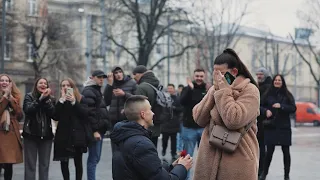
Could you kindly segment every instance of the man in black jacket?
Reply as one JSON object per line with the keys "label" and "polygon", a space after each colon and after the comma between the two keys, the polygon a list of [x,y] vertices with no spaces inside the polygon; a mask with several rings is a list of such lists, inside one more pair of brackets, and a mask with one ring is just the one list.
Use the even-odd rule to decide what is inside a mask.
{"label": "man in black jacket", "polygon": [[103,80],[107,77],[102,70],[97,70],[93,72],[91,77],[85,82],[84,87],[82,93],[84,100],[84,102],[88,105],[90,114],[89,115],[89,121],[96,141],[91,143],[89,146],[89,154],[87,162],[87,180],[96,180],[95,175],[96,167],[100,160],[102,147],[103,137],[106,132],[108,128],[108,113],[106,107],[105,101],[103,97],[101,92],[101,88],[103,84]]}
{"label": "man in black jacket", "polygon": [[112,172],[114,180],[127,180],[125,179],[135,180],[186,180],[187,172],[192,166],[192,159],[189,155],[180,158],[173,163],[168,171],[162,167],[162,163],[158,156],[157,150],[156,148],[150,139],[151,132],[146,129],[153,125],[153,117],[154,113],[152,112],[150,103],[145,96],[135,95],[126,100],[124,112],[129,121],[123,121],[116,124],[110,137],[112,142],[116,144],[115,151],[112,160]]}
{"label": "man in black jacket", "polygon": [[[259,165],[259,169],[258,173],[259,177],[261,175],[263,171],[263,167],[264,163],[265,155],[266,150],[264,142],[264,133],[263,120],[267,119],[266,118],[266,111],[262,109],[264,109],[265,108],[260,108],[260,116],[257,117],[258,123],[257,122],[258,130],[257,137],[259,144],[260,154]],[[269,72],[266,68],[262,67],[258,69],[257,68],[256,74],[259,85],[260,96],[263,96],[265,93],[270,87],[272,83],[272,79]]]}
{"label": "man in black jacket", "polygon": [[[109,118],[111,122],[112,127],[118,122],[125,120],[126,118],[123,112],[124,108],[124,104],[127,98],[128,98],[133,94],[136,89],[136,83],[130,76],[126,76],[123,71],[121,67],[117,66],[113,68],[112,73],[108,74],[107,81],[108,83],[105,89],[104,94],[105,99],[106,103],[106,106],[110,106],[109,109]],[[111,145],[112,149],[112,153],[114,151],[114,147],[112,143]]]}
{"label": "man in black jacket", "polygon": [[177,142],[177,134],[180,130],[180,117],[179,117],[183,109],[180,103],[180,99],[179,98],[176,94],[175,87],[173,84],[168,84],[167,89],[167,91],[170,95],[173,101],[173,117],[169,119],[165,119],[167,120],[161,124],[161,132],[163,136],[162,139],[162,148],[163,146],[162,152],[162,156],[165,156],[169,138],[170,138],[171,144],[171,152],[172,160],[176,160]]}
{"label": "man in black jacket", "polygon": [[193,107],[201,101],[205,95],[207,91],[206,88],[206,84],[204,81],[205,71],[202,69],[196,69],[194,72],[194,81],[191,81],[188,77],[187,82],[188,86],[186,86],[183,90],[181,94],[180,101],[182,105],[184,108],[184,112],[183,125],[182,136],[184,147],[185,150],[192,156],[193,156],[194,150],[195,147],[198,142],[198,147],[199,145],[203,130],[203,128],[196,124],[193,118],[192,111]]}
{"label": "man in black jacket", "polygon": [[[154,107],[156,102],[156,93],[154,89],[149,85],[146,83],[148,83],[152,85],[156,88],[159,86],[159,82],[158,77],[157,79],[152,71],[148,71],[146,67],[145,66],[139,65],[133,71],[133,75],[138,85],[136,87],[135,95],[143,95],[147,97],[152,107]],[[155,145],[157,147],[158,138],[160,135],[160,123],[156,122],[155,122],[153,126],[149,128],[152,132],[152,136],[151,139],[152,141]]]}

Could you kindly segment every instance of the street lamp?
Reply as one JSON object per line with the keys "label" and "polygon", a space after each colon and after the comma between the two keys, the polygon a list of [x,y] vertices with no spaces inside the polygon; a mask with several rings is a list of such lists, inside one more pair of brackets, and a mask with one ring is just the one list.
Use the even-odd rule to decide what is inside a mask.
{"label": "street lamp", "polygon": [[8,0],[2,0],[2,31],[1,52],[1,61],[0,72],[3,73],[4,73],[4,65],[5,59],[4,61],[5,56],[5,52],[3,51],[5,51],[6,31],[6,1],[11,2]]}

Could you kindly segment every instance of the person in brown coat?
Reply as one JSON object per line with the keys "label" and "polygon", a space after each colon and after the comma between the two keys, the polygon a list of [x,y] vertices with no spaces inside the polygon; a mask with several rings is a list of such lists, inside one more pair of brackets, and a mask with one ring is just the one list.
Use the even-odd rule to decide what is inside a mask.
{"label": "person in brown coat", "polygon": [[1,73],[0,78],[0,113],[1,117],[0,122],[0,163],[3,164],[5,170],[4,175],[5,180],[12,180],[13,170],[12,168],[13,164],[23,163],[22,147],[22,144],[19,129],[19,125],[18,120],[22,119],[22,109],[19,104],[21,95],[18,89],[15,84],[9,76]]}
{"label": "person in brown coat", "polygon": [[[256,135],[257,131],[256,119],[259,114],[260,95],[255,81],[245,66],[241,61],[236,53],[231,49],[226,49],[222,54],[217,57],[214,63],[214,85],[209,90],[207,94],[200,103],[195,106],[193,110],[193,116],[196,123],[205,128],[202,135],[194,172],[194,180],[256,180],[258,176],[259,147]],[[236,150],[232,153],[228,153],[216,147],[209,144],[209,140],[214,124],[224,126],[230,130],[239,130],[253,121],[254,122],[250,129],[242,138]],[[234,81],[227,82],[224,75],[227,71],[235,78]]]}

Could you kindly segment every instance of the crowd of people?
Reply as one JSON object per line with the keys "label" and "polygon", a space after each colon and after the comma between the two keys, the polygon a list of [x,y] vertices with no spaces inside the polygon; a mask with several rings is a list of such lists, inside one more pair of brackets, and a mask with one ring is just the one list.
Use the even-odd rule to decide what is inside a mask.
{"label": "crowd of people", "polygon": [[[256,73],[258,83],[233,49],[226,49],[214,60],[213,86],[209,87],[210,82],[205,82],[206,71],[202,69],[195,69],[192,79],[187,77],[186,86],[180,84],[177,89],[174,84],[167,84],[166,91],[171,101],[171,116],[163,116],[164,108],[159,108],[159,99],[161,95],[160,82],[153,72],[141,65],[132,70],[132,76],[126,75],[120,66],[114,67],[109,74],[96,69],[80,91],[72,79],[68,78],[61,81],[59,97],[53,97],[47,78],[36,79],[32,92],[25,94],[22,106],[20,104],[22,96],[13,79],[7,74],[0,75],[0,162],[4,172],[4,180],[11,180],[14,172],[13,164],[24,163],[25,172],[24,176],[25,180],[36,180],[36,164],[38,163],[38,180],[48,180],[52,146],[53,144],[53,161],[60,161],[63,180],[70,180],[69,159],[74,159],[76,180],[83,179],[83,154],[88,152],[87,167],[87,180],[96,180],[96,170],[102,155],[103,138],[107,130],[111,130],[112,174],[114,180],[132,179],[137,180],[149,179],[160,180],[172,179],[183,180],[187,179],[202,180],[226,180],[230,179],[245,180],[266,180],[275,146],[281,145],[284,156],[284,180],[289,180],[290,166],[290,147],[292,143],[290,116],[296,110],[294,98],[287,88],[283,76],[275,75],[273,79],[267,69],[259,68]],[[160,135],[162,135],[161,157],[158,153],[157,148]],[[58,121],[56,133],[52,132],[51,120]],[[165,159],[170,138],[171,160]],[[22,139],[19,130],[19,122],[24,119]],[[194,149],[198,148],[197,159],[193,163]],[[222,127],[228,132],[220,133]],[[108,83],[103,87],[104,79]],[[192,175],[190,168],[194,168]],[[215,141],[221,142],[218,146]]]}

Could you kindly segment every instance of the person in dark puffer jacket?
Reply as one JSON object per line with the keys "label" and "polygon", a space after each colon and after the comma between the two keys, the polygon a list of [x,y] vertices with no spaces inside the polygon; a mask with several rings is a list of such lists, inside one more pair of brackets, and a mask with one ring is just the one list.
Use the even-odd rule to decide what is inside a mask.
{"label": "person in dark puffer jacket", "polygon": [[110,136],[111,140],[116,146],[114,154],[112,158],[112,174],[114,180],[168,180],[186,180],[187,172],[192,166],[192,159],[189,154],[177,160],[170,166],[165,169],[162,165],[161,161],[158,156],[157,150],[150,138],[151,133],[148,128],[153,125],[153,117],[154,113],[152,112],[150,103],[145,96],[135,95],[129,98],[126,102],[124,111],[128,120],[120,122],[116,124],[113,131]]}
{"label": "person in dark puffer jacket", "polygon": [[[109,106],[109,117],[111,122],[112,128],[118,122],[125,120],[126,118],[123,112],[124,108],[124,104],[127,98],[128,98],[133,94],[136,89],[136,83],[130,76],[126,76],[123,71],[121,67],[117,66],[112,70],[112,73],[108,74],[107,80],[108,82],[104,92],[104,96],[106,101],[106,105]],[[111,144],[112,149],[112,153],[114,150],[114,146],[115,145]]]}
{"label": "person in dark puffer jacket", "polygon": [[101,92],[101,88],[103,84],[103,80],[107,77],[102,70],[97,70],[92,73],[92,76],[85,82],[83,91],[82,92],[84,103],[88,105],[89,111],[89,120],[96,142],[91,143],[89,146],[89,154],[87,162],[87,180],[96,180],[95,175],[96,167],[100,160],[103,140],[103,137],[107,130],[109,126],[108,121],[108,112],[106,106],[106,104]]}

